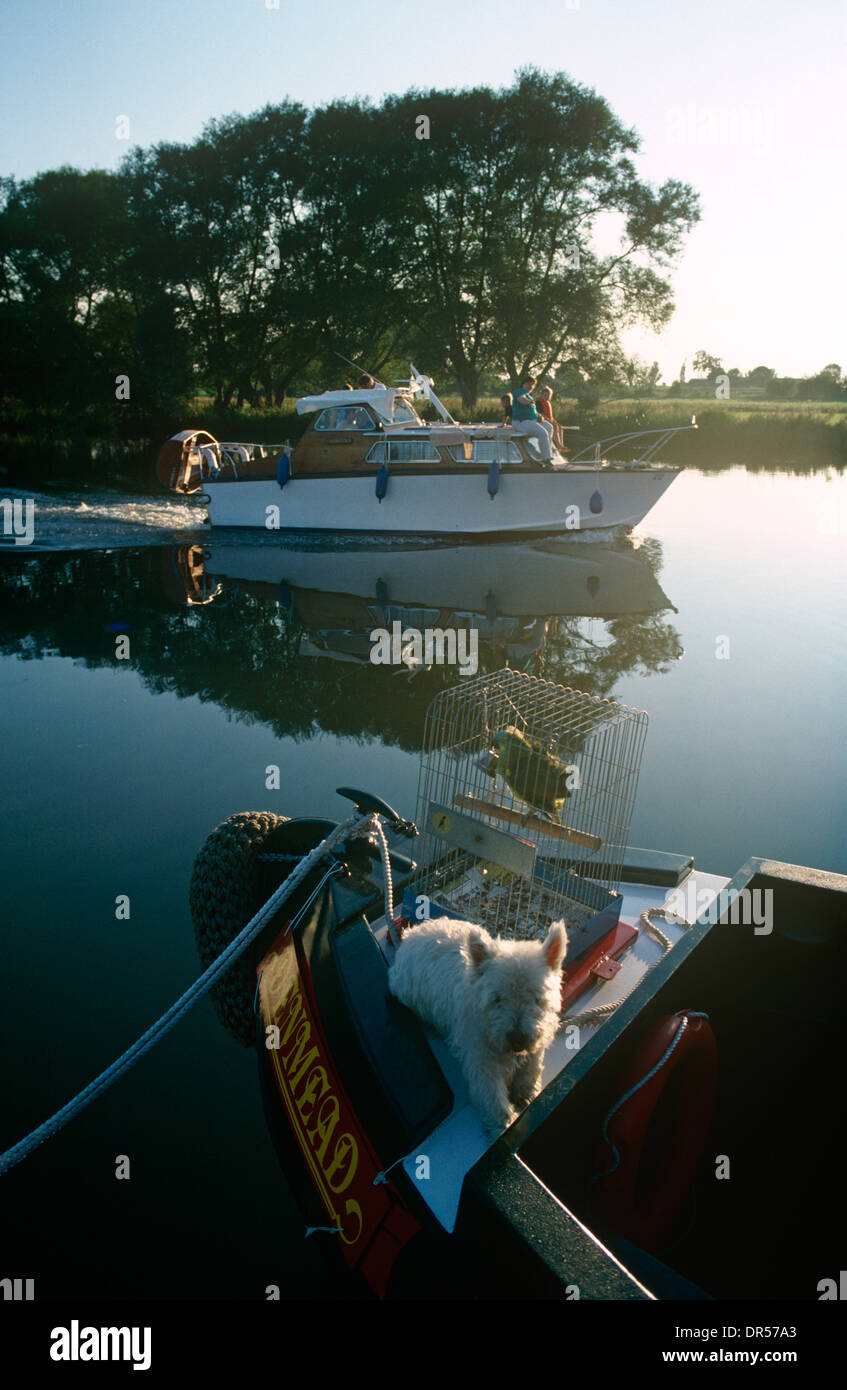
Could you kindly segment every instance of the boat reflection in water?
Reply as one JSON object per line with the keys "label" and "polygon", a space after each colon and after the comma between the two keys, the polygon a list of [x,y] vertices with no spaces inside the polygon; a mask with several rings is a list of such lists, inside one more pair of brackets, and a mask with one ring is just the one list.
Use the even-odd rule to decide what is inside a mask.
{"label": "boat reflection in water", "polygon": [[[631,618],[630,632],[641,619],[673,608],[655,577],[661,555],[655,541],[637,548],[628,540],[605,544],[553,540],[442,546],[310,544],[304,548],[242,545],[182,548],[173,555],[169,587],[175,597],[180,585],[189,606],[228,605],[239,593],[275,605],[289,626],[299,629],[298,655],[358,664],[388,665],[412,675],[444,664],[471,672],[507,664],[517,667],[544,664],[545,650],[558,668],[568,652],[582,669],[616,642],[615,622]],[[660,662],[680,655],[675,630],[666,628],[656,653]],[[609,627],[604,641],[586,629],[586,620],[603,620]],[[420,637],[433,633],[429,649]]]}

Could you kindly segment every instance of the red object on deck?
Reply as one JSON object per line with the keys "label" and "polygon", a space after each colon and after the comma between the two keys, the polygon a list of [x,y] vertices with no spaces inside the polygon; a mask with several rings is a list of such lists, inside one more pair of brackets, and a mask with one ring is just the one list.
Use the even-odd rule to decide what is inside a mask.
{"label": "red object on deck", "polygon": [[636,926],[619,921],[615,926],[572,964],[565,963],[562,974],[562,1010],[570,1005],[585,989],[603,979],[611,979],[619,968],[616,960],[638,937],[639,931]]}

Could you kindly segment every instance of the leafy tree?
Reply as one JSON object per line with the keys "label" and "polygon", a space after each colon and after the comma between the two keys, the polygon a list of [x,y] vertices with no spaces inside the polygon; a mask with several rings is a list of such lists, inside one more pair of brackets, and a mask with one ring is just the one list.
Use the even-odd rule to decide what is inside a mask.
{"label": "leafy tree", "polygon": [[707,376],[710,380],[715,376],[723,371],[722,363],[720,359],[702,350],[696,353],[693,359],[693,366],[694,370]]}
{"label": "leafy tree", "polygon": [[[689,187],[670,179],[657,190],[638,180],[630,156],[639,147],[635,133],[622,126],[603,99],[561,74],[546,75],[525,68],[506,91],[412,92],[383,104],[399,130],[412,131],[415,114],[426,112],[432,120],[432,139],[410,142],[405,159],[405,224],[409,231],[410,280],[421,312],[421,339],[436,351],[440,343],[469,408],[475,403],[482,373],[504,364],[513,385],[529,372],[547,376],[567,358],[578,361],[594,352],[613,324],[619,329],[640,320],[660,328],[673,311],[670,287],[664,276],[680,252],[684,235],[698,219],[697,198]],[[594,234],[603,219],[622,223],[621,249],[605,257],[594,249]]]}
{"label": "leafy tree", "polygon": [[627,387],[631,392],[636,392],[640,394],[647,394],[653,391],[659,382],[661,374],[658,362],[654,362],[649,366],[637,356],[626,360],[624,367],[624,376]]}
{"label": "leafy tree", "polygon": [[847,394],[840,382],[841,371],[838,364],[829,364],[817,374],[801,383],[805,399],[824,401],[840,400]]}
{"label": "leafy tree", "polygon": [[98,351],[97,318],[104,299],[120,294],[126,239],[126,209],[118,177],[103,171],[80,172],[64,166],[20,184],[5,179],[0,224],[0,363],[6,396],[38,401],[42,407],[67,408],[114,401],[115,361],[104,361]]}
{"label": "leafy tree", "polygon": [[[669,272],[699,214],[692,189],[671,179],[656,189],[638,179],[631,157],[639,144],[602,98],[563,75],[525,69],[503,90],[409,92],[380,102],[335,102],[311,112],[291,101],[211,121],[192,145],[163,144],[130,152],[117,174],[59,169],[22,183],[0,181],[0,365],[5,399],[77,414],[97,405],[113,419],[115,375],[125,372],[133,382],[131,403],[121,419],[175,409],[196,385],[192,362],[220,404],[280,404],[287,393],[350,374],[338,361],[339,353],[388,378],[404,372],[412,355],[426,371],[457,380],[466,408],[475,405],[482,380],[506,373],[514,386],[526,374],[572,379],[583,393],[626,378],[618,331],[639,320],[660,328],[672,310]],[[612,220],[621,235],[616,253],[600,253],[596,233]],[[431,118],[430,139],[414,138],[421,111]]]}
{"label": "leafy tree", "polygon": [[774,369],[764,366],[758,366],[748,373],[747,378],[748,384],[761,387],[767,388],[776,377],[776,373]]}
{"label": "leafy tree", "polygon": [[161,144],[149,150],[135,150],[122,165],[134,227],[133,263],[139,277],[165,285],[175,304],[178,322],[190,331],[203,377],[213,383],[219,403],[228,405],[236,391],[240,400],[258,404],[258,382],[264,379],[267,397],[278,397],[292,375],[306,363],[318,337],[310,313],[299,203],[305,172],[302,149],[307,117],[303,108],[286,102],[246,118],[233,116],[210,122],[192,146]]}

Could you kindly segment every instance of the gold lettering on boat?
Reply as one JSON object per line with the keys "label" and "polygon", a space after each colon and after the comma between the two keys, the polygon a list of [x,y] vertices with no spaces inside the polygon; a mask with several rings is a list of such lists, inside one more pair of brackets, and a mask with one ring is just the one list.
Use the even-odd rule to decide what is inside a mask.
{"label": "gold lettering on boat", "polygon": [[[331,1087],[326,1073],[323,1067],[317,1065],[309,1074],[297,1105],[300,1114],[303,1119],[308,1119],[307,1111],[310,1113],[316,1101],[322,1098]],[[318,1094],[318,1087],[322,1088]]]}
{"label": "gold lettering on boat", "polygon": [[330,1094],[322,1104],[316,1115],[314,1126],[306,1135],[313,1146],[319,1138],[321,1143],[315,1152],[319,1163],[323,1164],[329,1143],[340,1116],[340,1108],[338,1100],[334,1094]]}
{"label": "gold lettering on boat", "polygon": [[281,1036],[281,1045],[285,1044],[291,1036],[294,1029],[303,1012],[303,1005],[299,990],[295,989],[289,1006],[288,1017],[285,1029]]}
{"label": "gold lettering on boat", "polygon": [[[332,1191],[339,1195],[348,1186],[354,1177],[358,1162],[358,1147],[353,1136],[346,1132],[337,1139],[332,1161],[324,1170],[327,1183]],[[334,1184],[332,1180],[339,1169],[343,1169],[347,1163],[347,1171],[342,1173],[341,1181]]]}
{"label": "gold lettering on boat", "polygon": [[346,1221],[341,1239],[348,1244],[354,1244],[359,1238],[362,1232],[363,1222],[362,1212],[359,1203],[352,1199],[348,1199],[345,1205],[345,1211],[348,1218],[355,1218],[357,1223],[355,1229],[352,1229],[350,1220]]}
{"label": "gold lettering on boat", "polygon": [[285,967],[284,958],[278,955],[274,955],[267,958],[262,967],[262,982],[271,1012],[275,1014],[281,1013],[288,997],[296,983],[296,978],[292,978],[289,971]]}
{"label": "gold lettering on boat", "polygon": [[296,972],[292,977],[285,953],[270,958],[264,963],[260,985],[264,1001],[266,1021],[277,1023],[280,1031],[280,1046],[271,1055],[281,1094],[330,1217],[339,1226],[343,1243],[353,1246],[361,1237],[364,1221],[360,1204],[353,1198],[346,1199],[343,1216],[336,1210],[333,1199],[345,1191],[355,1178],[359,1162],[359,1148],[355,1138],[348,1130],[334,1137],[341,1115],[341,1103],[333,1088],[331,1077],[319,1060],[320,1054],[307,1013]]}
{"label": "gold lettering on boat", "polygon": [[290,1076],[290,1086],[293,1093],[302,1078],[312,1063],[318,1056],[318,1049],[314,1045],[307,1054],[305,1050],[311,1040],[311,1026],[304,1018],[300,1024],[295,1035],[295,1042],[284,1061]]}

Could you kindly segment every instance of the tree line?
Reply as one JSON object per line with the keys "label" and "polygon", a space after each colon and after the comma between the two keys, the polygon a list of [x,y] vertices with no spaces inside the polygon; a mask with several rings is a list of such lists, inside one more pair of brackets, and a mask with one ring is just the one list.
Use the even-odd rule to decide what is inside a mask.
{"label": "tree line", "polygon": [[779,401],[797,400],[810,401],[841,401],[847,399],[847,379],[838,363],[827,363],[820,371],[808,377],[797,378],[778,375],[776,369],[763,365],[758,365],[745,374],[737,366],[727,369],[720,358],[701,349],[692,358],[692,369],[701,376],[686,380],[687,362],[683,362],[678,379],[671,384],[669,394],[682,395],[692,385],[713,387],[723,382],[730,393],[739,389],[754,393],[763,398]]}
{"label": "tree line", "polygon": [[[624,362],[618,334],[636,322],[661,327],[673,312],[670,272],[699,213],[695,191],[672,178],[656,188],[639,178],[633,161],[639,142],[600,96],[564,75],[523,69],[506,89],[412,91],[374,103],[342,100],[313,110],[291,101],[210,121],[195,142],[132,149],[115,172],[62,167],[23,181],[0,179],[0,407],[6,420],[33,411],[113,419],[116,405],[135,423],[180,413],[183,403],[205,389],[219,405],[279,406],[289,395],[343,383],[350,373],[338,354],[387,379],[407,374],[410,359],[441,383],[455,383],[469,409],[491,376],[517,384],[527,373],[581,382]],[[116,398],[116,377],[127,378],[126,390]]]}

